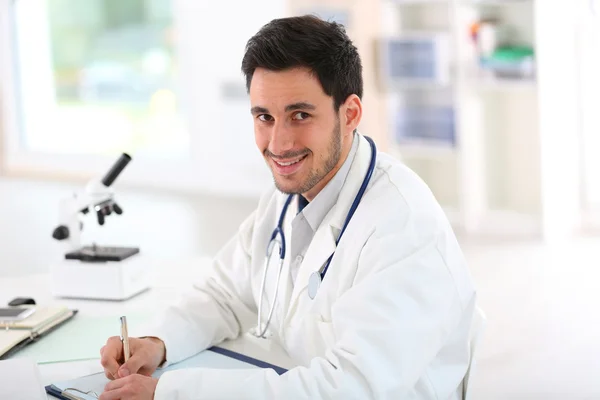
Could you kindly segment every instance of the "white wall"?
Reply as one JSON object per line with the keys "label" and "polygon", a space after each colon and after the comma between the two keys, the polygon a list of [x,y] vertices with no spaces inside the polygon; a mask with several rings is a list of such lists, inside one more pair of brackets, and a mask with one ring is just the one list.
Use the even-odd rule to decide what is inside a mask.
{"label": "white wall", "polygon": [[[181,74],[185,79],[195,78],[184,83],[189,92],[187,100],[192,136],[193,154],[201,156],[198,174],[205,174],[205,186],[216,188],[223,185],[244,187],[241,192],[256,194],[271,180],[260,154],[255,149],[253,127],[249,104],[244,89],[245,84],[241,70],[241,64],[247,40],[260,29],[262,25],[274,18],[284,16],[284,2],[280,0],[265,0],[237,3],[233,8],[229,2],[194,2],[179,0],[175,2],[181,28],[179,33],[181,65],[188,69]],[[239,97],[228,96],[233,92]]]}
{"label": "white wall", "polygon": [[[536,35],[540,39],[538,43],[540,131],[541,148],[541,179],[543,224],[544,236],[548,238],[560,238],[571,235],[578,229],[580,206],[580,122],[578,82],[577,24],[576,11],[578,7],[567,7],[558,2],[537,1],[536,6]],[[582,0],[572,5],[583,4],[586,0]],[[556,21],[560,21],[560,29],[557,29]]]}

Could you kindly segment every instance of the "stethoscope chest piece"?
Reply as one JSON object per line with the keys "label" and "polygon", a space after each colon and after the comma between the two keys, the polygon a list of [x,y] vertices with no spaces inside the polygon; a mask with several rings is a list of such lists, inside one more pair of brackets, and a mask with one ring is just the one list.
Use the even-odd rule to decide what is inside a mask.
{"label": "stethoscope chest piece", "polygon": [[311,300],[313,300],[316,296],[321,284],[322,280],[320,273],[317,270],[310,275],[308,283],[308,295]]}

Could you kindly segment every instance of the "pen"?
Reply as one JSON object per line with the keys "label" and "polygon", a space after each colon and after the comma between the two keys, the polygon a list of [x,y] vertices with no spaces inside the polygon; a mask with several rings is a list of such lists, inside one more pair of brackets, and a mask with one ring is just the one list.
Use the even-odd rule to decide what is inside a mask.
{"label": "pen", "polygon": [[124,360],[127,362],[130,356],[129,341],[128,333],[127,328],[127,323],[125,315],[120,317],[121,327],[121,338],[123,345]]}

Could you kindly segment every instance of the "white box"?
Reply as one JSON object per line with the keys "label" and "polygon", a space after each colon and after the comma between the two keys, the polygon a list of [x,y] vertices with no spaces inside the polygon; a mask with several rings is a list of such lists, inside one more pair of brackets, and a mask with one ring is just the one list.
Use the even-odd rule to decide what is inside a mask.
{"label": "white box", "polygon": [[150,287],[153,266],[146,257],[137,254],[121,261],[109,262],[84,262],[77,260],[63,260],[55,263],[50,266],[51,283],[53,295],[57,297],[108,300],[126,300],[144,291]]}

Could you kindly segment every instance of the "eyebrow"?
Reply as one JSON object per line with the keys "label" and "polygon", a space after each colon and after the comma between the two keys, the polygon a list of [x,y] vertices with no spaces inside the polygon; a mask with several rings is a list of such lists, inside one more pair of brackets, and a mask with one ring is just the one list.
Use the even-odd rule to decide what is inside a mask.
{"label": "eyebrow", "polygon": [[[290,104],[285,107],[285,112],[300,110],[315,110],[316,106],[307,102],[299,102]],[[260,114],[268,114],[269,110],[267,108],[256,106],[251,108],[251,112],[253,115]]]}
{"label": "eyebrow", "polygon": [[316,108],[317,107],[307,102],[298,102],[286,106],[285,111],[287,112],[299,110],[315,110]]}
{"label": "eyebrow", "polygon": [[268,114],[269,112],[267,108],[256,106],[251,108],[251,112],[253,115],[258,114]]}

